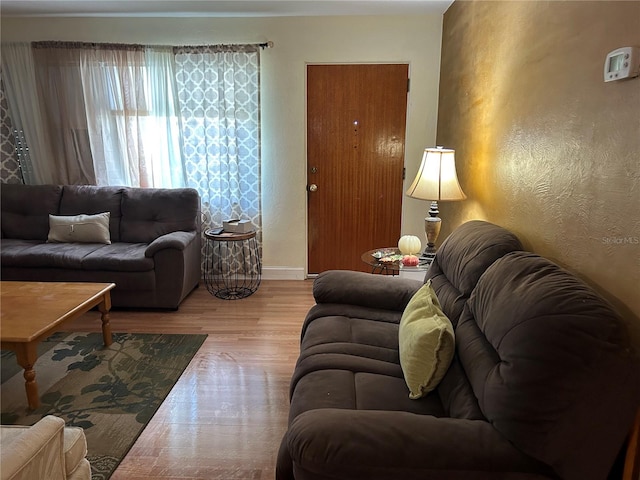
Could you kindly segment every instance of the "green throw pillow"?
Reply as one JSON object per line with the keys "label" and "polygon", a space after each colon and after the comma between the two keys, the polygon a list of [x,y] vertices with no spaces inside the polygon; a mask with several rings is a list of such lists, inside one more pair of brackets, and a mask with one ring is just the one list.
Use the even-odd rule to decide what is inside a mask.
{"label": "green throw pillow", "polygon": [[414,399],[421,398],[436,387],[448,369],[455,351],[455,339],[452,324],[442,311],[437,298],[429,280],[416,292],[407,305],[403,313],[399,327],[399,350],[401,366],[405,380],[410,391],[409,398]]}

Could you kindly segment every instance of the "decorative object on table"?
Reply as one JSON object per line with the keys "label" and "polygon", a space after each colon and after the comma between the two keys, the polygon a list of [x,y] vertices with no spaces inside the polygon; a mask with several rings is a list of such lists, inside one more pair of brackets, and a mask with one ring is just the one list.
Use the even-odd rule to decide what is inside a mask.
{"label": "decorative object on table", "polygon": [[412,235],[404,235],[399,239],[398,244],[398,248],[403,255],[412,255],[420,252],[422,246],[419,237]]}
{"label": "decorative object on table", "polygon": [[404,256],[394,248],[382,248],[374,251],[371,255],[373,257],[377,260],[377,263],[384,264],[388,264],[400,261]]}
{"label": "decorative object on table", "polygon": [[424,252],[424,256],[431,257],[435,255],[435,244],[441,228],[441,220],[438,216],[438,201],[453,201],[464,200],[466,196],[460,186],[457,176],[455,165],[455,150],[438,147],[425,149],[420,167],[414,180],[407,191],[407,195],[413,198],[431,201],[430,208],[425,219],[425,230],[427,245]]}
{"label": "decorative object on table", "polygon": [[419,257],[415,255],[404,255],[401,261],[403,266],[418,266],[420,261]]}
{"label": "decorative object on table", "polygon": [[380,260],[383,258],[399,254],[395,248],[384,248],[382,249],[378,249],[374,251],[370,255],[378,260]]}
{"label": "decorative object on table", "polygon": [[223,231],[233,233],[247,233],[251,232],[255,230],[251,222],[248,220],[233,219],[231,220],[223,221]]}
{"label": "decorative object on table", "polygon": [[38,345],[38,376],[47,380],[41,391],[41,406],[35,410],[29,410],[24,399],[24,380],[21,367],[17,365],[13,352],[3,350],[0,357],[1,375],[1,424],[6,425],[32,425],[46,415],[53,415],[63,418],[68,426],[83,427],[88,447],[87,457],[91,465],[93,480],[104,480],[110,477],[167,396],[207,337],[207,335],[114,333],[111,347],[102,346],[102,333],[66,333],[58,332]]}
{"label": "decorative object on table", "polygon": [[416,236],[412,235],[403,235],[399,240],[398,244],[398,248],[403,256],[401,261],[404,266],[417,266],[419,263],[419,258],[415,254],[419,253],[422,247],[420,239]]}

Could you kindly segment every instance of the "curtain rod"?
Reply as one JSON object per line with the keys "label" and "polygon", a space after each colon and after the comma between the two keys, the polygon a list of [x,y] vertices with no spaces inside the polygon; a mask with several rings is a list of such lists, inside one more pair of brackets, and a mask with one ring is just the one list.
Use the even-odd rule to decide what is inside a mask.
{"label": "curtain rod", "polygon": [[[238,50],[250,48],[261,48],[259,49],[274,48],[274,41],[266,41],[268,42],[249,44],[213,44],[209,45],[205,44],[201,45],[178,45],[170,47],[176,50],[183,50],[209,48],[218,51],[228,49],[233,51]],[[155,46],[161,48],[167,46]]]}
{"label": "curtain rod", "polygon": [[114,43],[106,42],[102,43],[96,42],[80,42],[58,41],[37,41],[30,44],[35,48],[96,48],[94,49],[107,48],[134,49],[153,48],[217,48],[252,47],[258,47],[262,49],[270,48],[274,48],[274,41],[269,41],[261,43],[247,44],[213,44],[191,45],[153,45],[131,44]]}

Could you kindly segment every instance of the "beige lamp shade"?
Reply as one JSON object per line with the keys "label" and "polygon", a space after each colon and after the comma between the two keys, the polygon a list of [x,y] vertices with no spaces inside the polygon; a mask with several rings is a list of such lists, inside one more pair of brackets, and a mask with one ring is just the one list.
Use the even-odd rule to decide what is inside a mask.
{"label": "beige lamp shade", "polygon": [[436,201],[450,201],[463,200],[467,197],[462,190],[458,181],[455,164],[455,151],[451,149],[438,148],[425,148],[420,167],[413,182],[407,191],[406,194],[413,198]]}

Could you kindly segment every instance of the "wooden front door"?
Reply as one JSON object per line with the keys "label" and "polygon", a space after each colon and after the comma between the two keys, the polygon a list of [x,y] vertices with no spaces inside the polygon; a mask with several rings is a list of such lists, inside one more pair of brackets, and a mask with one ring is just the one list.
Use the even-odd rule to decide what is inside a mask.
{"label": "wooden front door", "polygon": [[329,269],[371,270],[361,259],[362,253],[370,249],[396,245],[400,235],[402,199],[405,132],[408,83],[408,64],[354,64],[350,65],[308,65],[307,70],[307,179],[308,201],[308,274],[316,274]]}

